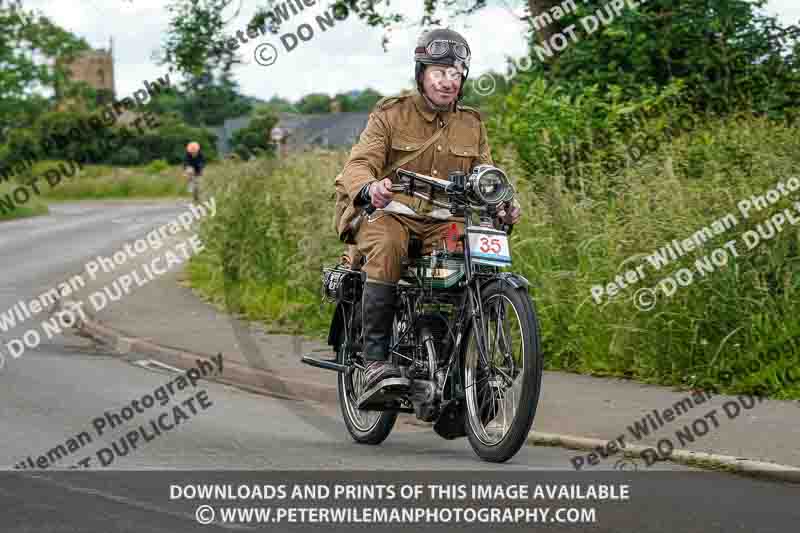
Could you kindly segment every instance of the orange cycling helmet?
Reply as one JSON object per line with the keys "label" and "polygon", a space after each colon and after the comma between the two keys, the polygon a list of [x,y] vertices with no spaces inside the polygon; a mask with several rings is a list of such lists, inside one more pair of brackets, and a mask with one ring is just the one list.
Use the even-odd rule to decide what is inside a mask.
{"label": "orange cycling helmet", "polygon": [[199,152],[200,151],[200,147],[199,143],[195,142],[191,142],[186,147],[187,151],[193,154],[195,154]]}

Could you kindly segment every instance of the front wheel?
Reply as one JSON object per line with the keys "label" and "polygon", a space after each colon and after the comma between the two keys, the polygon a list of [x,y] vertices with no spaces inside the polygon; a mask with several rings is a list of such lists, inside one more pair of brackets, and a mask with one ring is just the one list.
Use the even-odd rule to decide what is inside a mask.
{"label": "front wheel", "polygon": [[505,462],[516,454],[525,442],[534,419],[541,387],[543,367],[538,320],[530,297],[525,289],[516,289],[504,282],[494,281],[481,291],[486,352],[483,357],[479,352],[476,331],[471,327],[464,354],[464,382],[466,397],[466,429],[469,442],[477,455],[488,462]]}

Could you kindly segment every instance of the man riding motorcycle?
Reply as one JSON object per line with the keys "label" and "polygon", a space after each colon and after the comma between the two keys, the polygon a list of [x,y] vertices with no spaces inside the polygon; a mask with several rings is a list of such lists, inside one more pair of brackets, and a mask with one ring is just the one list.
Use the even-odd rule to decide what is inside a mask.
{"label": "man riding motorcycle", "polygon": [[[478,111],[459,104],[468,74],[471,52],[468,43],[460,34],[448,29],[438,29],[424,33],[419,39],[414,55],[417,94],[385,98],[377,103],[336,184],[339,197],[336,225],[341,239],[356,245],[358,252],[367,259],[362,269],[367,275],[362,298],[363,352],[366,362],[365,391],[386,379],[401,376],[399,367],[391,364],[388,351],[392,332],[396,286],[402,275],[402,259],[407,254],[410,234],[418,235],[427,251],[442,240],[442,235],[455,224],[460,232],[464,225],[448,211],[436,208],[431,202],[404,194],[392,194],[391,188],[394,171],[399,168],[444,179],[453,171],[468,173],[478,164],[493,164],[485,128]],[[500,222],[508,224],[518,223],[520,208],[515,204],[499,212]],[[369,204],[378,210],[361,220],[354,232],[353,222]]]}

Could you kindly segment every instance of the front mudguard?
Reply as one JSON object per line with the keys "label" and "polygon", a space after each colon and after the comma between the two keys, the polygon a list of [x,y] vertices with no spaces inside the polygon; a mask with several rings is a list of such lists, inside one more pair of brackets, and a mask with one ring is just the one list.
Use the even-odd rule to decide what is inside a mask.
{"label": "front mudguard", "polygon": [[532,284],[524,277],[522,275],[511,272],[501,272],[486,279],[481,285],[481,289],[492,282],[497,281],[508,284],[514,289],[523,289],[527,290]]}

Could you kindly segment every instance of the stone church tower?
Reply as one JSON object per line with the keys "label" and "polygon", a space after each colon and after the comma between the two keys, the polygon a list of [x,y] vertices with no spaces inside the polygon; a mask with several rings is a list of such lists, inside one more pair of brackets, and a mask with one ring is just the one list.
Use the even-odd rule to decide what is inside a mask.
{"label": "stone church tower", "polygon": [[111,39],[107,50],[103,48],[88,50],[78,55],[73,61],[63,64],[70,81],[82,81],[99,92],[98,99],[100,104],[111,102],[116,97],[114,73],[113,39]]}

